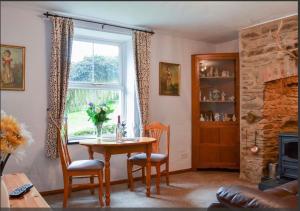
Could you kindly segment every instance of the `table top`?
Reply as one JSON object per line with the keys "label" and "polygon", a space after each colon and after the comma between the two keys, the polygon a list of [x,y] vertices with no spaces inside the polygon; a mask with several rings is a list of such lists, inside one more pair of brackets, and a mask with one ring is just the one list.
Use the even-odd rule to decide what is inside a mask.
{"label": "table top", "polygon": [[[24,194],[22,198],[15,199],[11,199],[9,200],[11,209],[12,208],[48,208],[50,207],[44,199],[40,194],[35,187],[32,187],[28,193]],[[3,175],[3,180],[6,186],[9,193],[19,186],[29,183],[33,184],[32,183],[24,173],[17,173],[13,174],[9,174]]]}
{"label": "table top", "polygon": [[95,139],[97,138],[91,139],[84,139],[78,140],[79,144],[81,145],[85,145],[92,146],[90,145],[105,146],[122,146],[137,145],[141,145],[148,144],[158,141],[154,138],[148,137],[138,137],[134,138],[123,138],[121,142],[117,142],[115,139],[111,138],[103,138],[100,140]]}

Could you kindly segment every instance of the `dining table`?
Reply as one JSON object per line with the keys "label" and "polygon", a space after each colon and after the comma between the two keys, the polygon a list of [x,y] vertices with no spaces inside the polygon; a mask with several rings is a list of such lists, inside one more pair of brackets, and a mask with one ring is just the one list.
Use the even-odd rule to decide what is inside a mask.
{"label": "dining table", "polygon": [[94,159],[94,152],[103,154],[105,162],[105,200],[106,206],[110,206],[110,163],[111,155],[122,154],[127,154],[128,157],[132,153],[140,152],[142,153],[146,153],[147,158],[146,163],[146,196],[150,198],[151,174],[151,160],[150,160],[152,149],[152,144],[158,141],[154,138],[148,137],[138,137],[134,138],[124,138],[118,141],[114,138],[93,138],[77,140],[79,144],[88,148],[89,159]]}

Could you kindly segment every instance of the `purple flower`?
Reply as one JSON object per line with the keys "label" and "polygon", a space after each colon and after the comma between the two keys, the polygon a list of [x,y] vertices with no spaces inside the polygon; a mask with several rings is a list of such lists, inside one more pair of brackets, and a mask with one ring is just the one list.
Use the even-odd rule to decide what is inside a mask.
{"label": "purple flower", "polygon": [[91,107],[93,107],[95,105],[91,102],[90,101],[88,105]]}

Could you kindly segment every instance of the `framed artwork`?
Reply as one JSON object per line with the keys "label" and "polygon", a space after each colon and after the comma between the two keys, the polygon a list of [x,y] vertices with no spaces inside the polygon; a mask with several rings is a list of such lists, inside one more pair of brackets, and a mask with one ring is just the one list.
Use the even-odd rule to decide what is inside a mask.
{"label": "framed artwork", "polygon": [[6,45],[2,45],[1,43],[1,80],[0,89],[3,90],[12,90],[21,91],[25,90],[25,47],[20,46]]}
{"label": "framed artwork", "polygon": [[159,94],[162,95],[175,96],[179,96],[180,88],[180,64],[176,64],[163,62],[160,62],[159,65]]}

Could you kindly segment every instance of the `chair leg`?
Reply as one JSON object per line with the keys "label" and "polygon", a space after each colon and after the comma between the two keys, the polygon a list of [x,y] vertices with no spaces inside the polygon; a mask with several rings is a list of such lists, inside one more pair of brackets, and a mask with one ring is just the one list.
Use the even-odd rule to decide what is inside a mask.
{"label": "chair leg", "polygon": [[100,206],[102,207],[104,206],[103,197],[103,173],[102,171],[98,174],[99,188],[99,192],[98,190],[99,198]]}
{"label": "chair leg", "polygon": [[[90,183],[93,184],[94,184],[94,177],[92,175],[90,178]],[[92,189],[91,187],[90,191],[92,195],[94,195],[94,191],[95,192],[93,187]]]}
{"label": "chair leg", "polygon": [[71,197],[72,189],[72,176],[70,176],[69,179],[69,192],[68,197]]}
{"label": "chair leg", "polygon": [[161,178],[160,164],[157,164],[156,167],[157,176],[156,177],[156,184],[157,194],[160,194],[160,176]]}
{"label": "chair leg", "polygon": [[166,164],[166,184],[169,185],[169,161],[167,161]]}
{"label": "chair leg", "polygon": [[128,188],[132,187],[131,186],[130,179],[130,162],[131,161],[127,160],[127,168],[128,182]]}
{"label": "chair leg", "polygon": [[133,169],[133,163],[131,161],[127,164],[129,164],[128,167],[129,178],[127,179],[129,179],[130,189],[132,191],[134,191],[134,183],[132,171]]}
{"label": "chair leg", "polygon": [[144,185],[145,183],[145,167],[143,165],[142,170],[142,181]]}
{"label": "chair leg", "polygon": [[67,204],[68,197],[69,193],[68,194],[69,190],[69,176],[66,176],[64,179],[64,195],[63,204],[63,208],[66,208]]}

